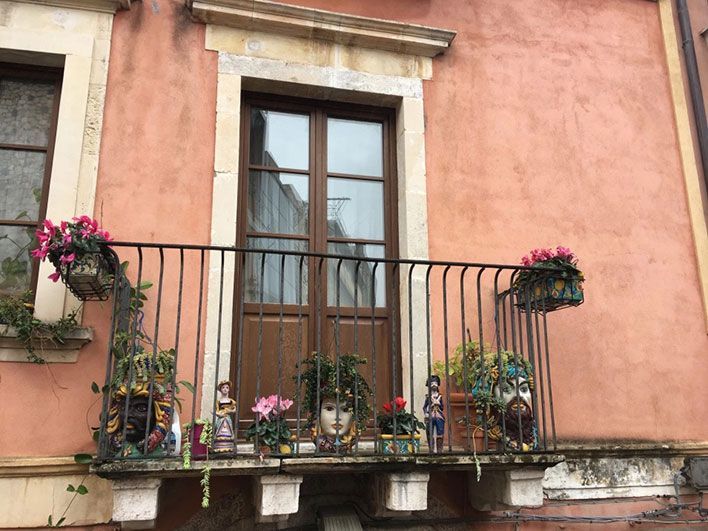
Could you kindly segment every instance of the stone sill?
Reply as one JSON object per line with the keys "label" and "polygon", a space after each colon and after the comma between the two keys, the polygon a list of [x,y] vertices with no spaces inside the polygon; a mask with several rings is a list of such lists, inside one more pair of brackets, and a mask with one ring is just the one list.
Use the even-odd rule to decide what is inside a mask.
{"label": "stone sill", "polygon": [[[44,346],[40,340],[33,342],[37,354],[49,363],[73,363],[77,361],[79,350],[93,340],[94,333],[92,328],[80,327],[68,334],[64,343],[52,343]],[[11,362],[30,362],[27,357],[28,354],[23,345],[17,338],[15,329],[7,325],[0,325],[0,361]]]}
{"label": "stone sill", "polygon": [[[263,458],[242,457],[223,459],[211,459],[207,461],[192,461],[192,466],[189,470],[182,469],[182,458],[168,458],[133,460],[99,463],[92,465],[90,471],[100,477],[111,479],[120,479],[141,477],[168,478],[200,475],[203,468],[210,466],[212,475],[257,475],[285,473],[294,475],[332,473],[401,472],[424,472],[448,470],[474,470],[476,466],[474,457],[469,455],[452,455],[378,456]],[[507,455],[479,455],[478,460],[483,470],[546,469],[564,461],[565,456],[557,454],[511,454]]]}

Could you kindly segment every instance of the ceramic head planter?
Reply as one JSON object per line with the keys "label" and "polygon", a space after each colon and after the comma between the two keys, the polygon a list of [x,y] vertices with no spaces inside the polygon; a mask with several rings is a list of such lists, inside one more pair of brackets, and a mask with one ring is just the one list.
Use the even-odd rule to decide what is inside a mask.
{"label": "ceramic head planter", "polygon": [[[534,416],[532,394],[534,383],[532,367],[529,361],[509,351],[502,350],[501,354],[494,351],[488,351],[474,360],[472,370],[475,380],[472,391],[477,407],[478,416],[487,415],[487,427],[490,439],[500,441],[506,435],[504,445],[515,450],[530,451],[538,446],[537,433]],[[484,368],[482,368],[482,359],[484,359]]]}
{"label": "ceramic head planter", "polygon": [[348,453],[356,442],[359,433],[364,430],[370,411],[369,400],[371,392],[366,381],[357,370],[357,366],[366,363],[366,360],[354,354],[340,355],[338,364],[322,353],[314,353],[310,358],[302,362],[302,373],[299,380],[304,387],[304,406],[308,412],[309,426],[312,438],[318,452],[335,453]]}
{"label": "ceramic head planter", "polygon": [[140,349],[132,356],[118,360],[112,385],[111,404],[108,414],[106,430],[111,451],[121,457],[140,457],[144,455],[163,455],[162,444],[169,430],[172,420],[172,393],[169,385],[174,364],[173,351],[163,351],[153,354]]}
{"label": "ceramic head planter", "polygon": [[[161,445],[168,431],[171,420],[171,393],[158,385],[153,385],[152,396],[150,392],[150,382],[142,382],[130,388],[126,385],[121,385],[114,393],[108,417],[107,430],[110,445],[112,450],[122,457],[142,457],[144,450],[147,455],[160,455],[163,451]],[[125,425],[125,439],[123,435]],[[145,439],[147,433],[147,446]]]}

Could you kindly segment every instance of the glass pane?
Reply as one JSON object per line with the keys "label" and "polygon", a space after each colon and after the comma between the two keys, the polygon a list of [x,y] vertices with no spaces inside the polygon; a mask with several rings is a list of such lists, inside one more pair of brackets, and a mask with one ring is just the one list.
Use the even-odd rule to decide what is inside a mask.
{"label": "glass pane", "polygon": [[384,240],[383,182],[366,181],[328,177],[327,206],[328,236],[333,237],[339,237]]}
{"label": "glass pane", "polygon": [[250,163],[260,165],[276,167],[307,170],[309,158],[309,116],[258,109],[252,109],[251,116],[250,143]]}
{"label": "glass pane", "polygon": [[29,253],[33,247],[35,227],[16,227],[0,226],[0,296],[11,294],[19,295],[30,289],[30,285],[33,262]]}
{"label": "glass pane", "polygon": [[[261,266],[263,262],[263,255],[258,253],[248,253],[246,260],[246,302],[260,302],[261,288],[263,292],[263,303],[280,303],[280,287],[282,255],[266,252],[261,283]],[[283,271],[283,303],[288,304],[298,304],[298,288],[301,289],[301,298],[302,304],[307,304],[307,258],[302,263],[302,277],[300,273],[300,256],[286,256]],[[307,251],[308,242],[303,240],[293,240],[270,238],[247,238],[247,248],[254,249],[299,251],[303,252]]]}
{"label": "glass pane", "polygon": [[327,126],[328,158],[328,171],[332,173],[343,173],[356,175],[375,176],[379,177],[383,176],[383,167],[382,124],[378,123],[329,118]]}
{"label": "glass pane", "polygon": [[48,145],[48,136],[50,128],[55,88],[53,82],[30,80],[0,79],[0,143],[18,144],[44,146]]}
{"label": "glass pane", "polygon": [[[341,307],[354,307],[355,294],[359,307],[370,307],[372,300],[372,283],[374,267],[374,262],[362,261],[357,273],[355,261],[344,259],[339,268],[339,295]],[[328,243],[328,253],[355,257],[363,259],[384,257],[385,249],[383,245],[377,245],[350,243]],[[381,263],[376,268],[374,292],[375,290],[375,307],[386,307],[386,285],[385,264]],[[328,305],[336,306],[337,289],[337,268],[339,260],[328,259]]]}
{"label": "glass pane", "polygon": [[19,220],[38,220],[39,210],[44,173],[45,157],[44,153],[0,149],[0,191],[0,219]]}
{"label": "glass pane", "polygon": [[249,175],[248,194],[248,231],[288,234],[308,234],[308,197],[309,177],[305,175],[292,174],[267,171],[251,171]]}

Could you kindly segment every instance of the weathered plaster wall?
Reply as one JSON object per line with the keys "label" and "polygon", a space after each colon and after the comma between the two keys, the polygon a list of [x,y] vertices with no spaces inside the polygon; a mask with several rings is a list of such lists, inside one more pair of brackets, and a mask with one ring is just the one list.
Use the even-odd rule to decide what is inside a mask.
{"label": "weathered plaster wall", "polygon": [[578,252],[587,277],[587,302],[580,308],[551,316],[553,383],[559,436],[565,438],[708,439],[705,424],[697,421],[708,413],[700,390],[708,375],[704,358],[708,348],[678,150],[657,4],[643,0],[607,0],[549,1],[539,10],[532,1],[411,3],[403,0],[381,3],[311,0],[292,0],[296,4],[456,29],[458,34],[449,52],[433,61],[434,79],[425,83],[426,138],[430,256],[434,258],[516,263],[530,248],[563,244]]}

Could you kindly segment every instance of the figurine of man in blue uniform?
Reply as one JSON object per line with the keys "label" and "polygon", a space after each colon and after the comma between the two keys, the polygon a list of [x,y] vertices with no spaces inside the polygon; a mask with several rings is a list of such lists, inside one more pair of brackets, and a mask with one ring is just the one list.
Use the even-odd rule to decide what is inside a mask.
{"label": "figurine of man in blue uniform", "polygon": [[445,420],[443,402],[443,398],[439,391],[441,381],[438,375],[431,375],[426,382],[426,386],[430,392],[426,395],[423,407],[428,444],[436,454],[443,452],[443,441],[445,425]]}

